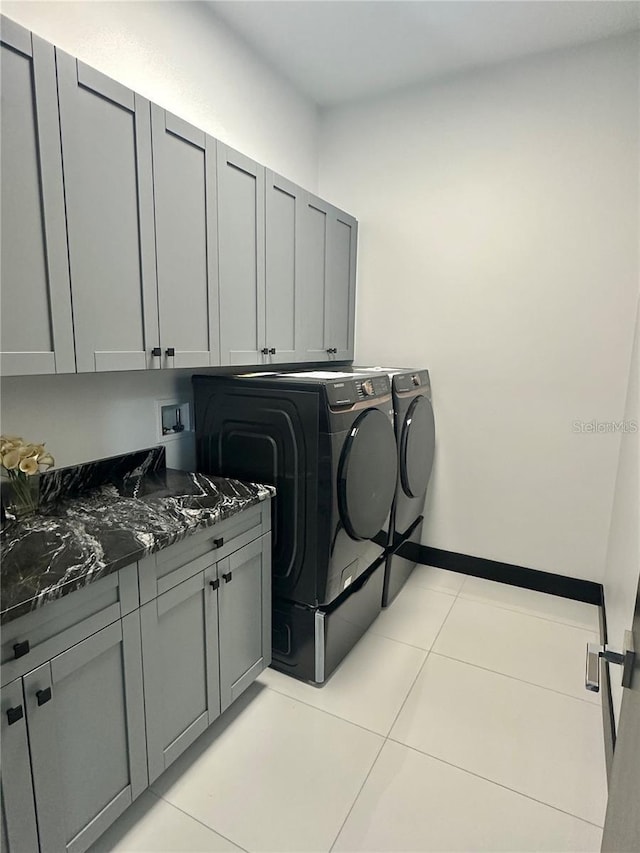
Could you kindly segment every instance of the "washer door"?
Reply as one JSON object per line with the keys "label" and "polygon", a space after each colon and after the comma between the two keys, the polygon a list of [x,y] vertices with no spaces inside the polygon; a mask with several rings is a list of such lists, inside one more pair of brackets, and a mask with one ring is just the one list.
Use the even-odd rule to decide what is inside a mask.
{"label": "washer door", "polygon": [[371,539],[382,529],[389,512],[395,492],[397,476],[397,452],[395,438],[392,426],[386,415],[378,409],[370,409],[361,414],[354,423],[345,441],[340,460],[338,475],[338,498],[340,517],[348,535],[357,540]]}
{"label": "washer door", "polygon": [[408,497],[414,498],[421,497],[426,491],[433,464],[435,440],[435,426],[432,406],[426,397],[419,395],[412,401],[402,426],[400,445],[400,477],[403,490]]}

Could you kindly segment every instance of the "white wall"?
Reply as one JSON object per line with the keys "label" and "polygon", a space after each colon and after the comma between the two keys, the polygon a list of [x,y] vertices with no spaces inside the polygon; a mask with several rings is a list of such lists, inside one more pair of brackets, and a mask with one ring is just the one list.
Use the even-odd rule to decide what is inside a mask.
{"label": "white wall", "polygon": [[438,446],[423,541],[435,547],[598,581],[602,581],[620,434],[573,433],[573,421],[613,421],[623,417],[638,283],[638,34],[458,76],[407,92],[329,110],[321,114],[320,193],[359,216],[360,234],[356,349],[358,362],[430,367],[432,375]]}
{"label": "white wall", "polygon": [[[154,446],[161,441],[156,401],[169,399],[180,403],[192,400],[191,370],[155,371],[49,376],[9,377],[2,380],[1,415],[0,426],[3,434],[19,434],[28,441],[45,442],[56,460],[56,468]],[[166,441],[168,467],[194,469],[194,436],[182,432],[178,440]]]}
{"label": "white wall", "polygon": [[[317,191],[317,109],[263,63],[219,21],[205,4],[186,2],[2,2],[1,12],[53,43],[236,148],[313,191]],[[143,373],[11,378],[2,380],[2,432],[17,433],[30,440],[45,440],[60,465],[74,464],[157,444],[156,399],[190,396],[190,371],[153,372]],[[169,463],[174,466],[193,466],[193,442],[188,436],[167,445]]]}
{"label": "white wall", "polygon": [[7,0],[0,4],[2,13],[73,55],[246,154],[312,191],[317,188],[317,108],[299,95],[287,81],[263,62],[217,17],[205,2],[108,2],[84,0],[80,2],[18,2]]}
{"label": "white wall", "polygon": [[[620,448],[604,579],[605,600],[607,620],[608,644],[613,651],[622,651],[625,630],[631,630],[640,570],[640,457],[639,453],[640,405],[639,396],[640,378],[639,373],[640,351],[640,304],[639,300],[624,419],[632,427],[633,423],[637,427],[623,436]],[[610,666],[614,712],[618,720],[622,700],[621,669],[616,666]]]}

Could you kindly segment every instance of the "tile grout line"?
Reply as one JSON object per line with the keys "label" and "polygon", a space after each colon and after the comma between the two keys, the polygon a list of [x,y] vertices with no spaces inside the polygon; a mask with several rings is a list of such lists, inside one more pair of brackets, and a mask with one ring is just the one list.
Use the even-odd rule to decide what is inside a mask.
{"label": "tile grout line", "polygon": [[[597,633],[597,629],[584,625],[580,625],[570,622],[565,621],[559,618],[554,618],[518,608],[515,606],[509,606],[505,604],[500,604],[477,597],[473,597],[470,595],[459,596],[465,601],[479,603],[522,615],[528,616],[579,630],[586,631],[592,633]],[[587,605],[593,607],[598,608],[598,605]],[[585,601],[581,603],[587,604]]]}
{"label": "tile grout line", "polygon": [[346,815],[339,828],[334,840],[329,848],[328,853],[332,853],[332,852],[343,829],[366,783],[374,768],[383,748],[387,741],[386,736],[382,741],[371,765],[360,786]]}
{"label": "tile grout line", "polygon": [[[517,609],[513,606],[498,603],[477,597],[462,594],[467,579],[476,578],[476,576],[464,574],[464,580],[455,596],[457,598],[461,598],[465,601],[472,601],[516,613],[563,625],[574,629],[587,631],[591,633],[598,633],[598,627],[592,627],[571,623],[558,618],[553,618],[522,610]],[[415,583],[422,589],[427,589],[431,591],[453,595],[450,590],[446,590],[436,587],[429,587]],[[544,593],[537,590],[531,590],[525,587],[517,587],[515,588],[542,595],[551,595],[548,593]],[[508,587],[513,585],[501,582],[483,578],[477,578],[477,580],[485,580],[489,583],[496,583]],[[599,609],[599,605],[593,605],[586,602],[576,602],[582,604]],[[573,599],[563,599],[569,601],[577,601]],[[461,573],[455,573],[451,572],[451,574],[463,574]],[[555,597],[565,598],[561,596],[553,596]],[[451,571],[443,569],[440,571]]]}
{"label": "tile grout line", "polygon": [[297,696],[293,696],[276,687],[264,684],[265,687],[283,697],[295,702],[299,702],[309,708],[324,713],[333,718],[354,726],[370,734],[376,735],[378,737],[385,738],[384,734],[354,721],[341,716],[336,713],[312,704],[304,699]]}
{"label": "tile grout line", "polygon": [[553,688],[520,678],[516,676],[493,669],[476,663],[439,652],[431,650],[430,652],[439,657],[466,665],[474,667],[483,671],[488,672],[543,690],[592,706],[600,712],[601,708],[601,703],[561,691]]}
{"label": "tile grout line", "polygon": [[[461,596],[462,601],[476,604],[480,604],[491,608],[520,615],[541,621],[559,625],[574,630],[585,632],[592,634],[598,634],[598,630],[593,628],[578,626],[574,624],[540,615],[524,610],[520,610],[490,601],[484,599]],[[591,605],[589,606],[597,607],[597,605]]]}
{"label": "tile grout line", "polygon": [[408,699],[430,656],[439,636],[451,613],[455,604],[456,599],[454,596],[454,600],[451,605],[427,652],[425,659],[409,688],[401,705],[389,729],[386,739],[389,739],[391,731],[392,731]]}
{"label": "tile grout line", "polygon": [[546,807],[559,812],[596,828],[602,830],[603,826],[573,813],[536,798],[530,795],[466,768],[446,760],[440,757],[424,751],[418,748],[389,737],[388,739],[393,743],[448,766],[491,784]]}
{"label": "tile grout line", "polygon": [[246,849],[236,842],[211,827],[196,817],[165,798],[150,787],[149,789],[154,796],[160,800],[205,828],[211,832],[232,844],[244,853],[250,853]]}
{"label": "tile grout line", "polygon": [[398,711],[393,720],[376,756],[355,797],[344,820],[341,825],[328,852],[332,853],[337,842],[353,810],[366,783],[374,768],[385,745],[390,739],[390,735],[401,712],[419,677],[422,672],[434,645],[455,604],[457,596],[452,596],[453,600],[451,605],[430,647],[426,652],[425,658],[412,682]]}

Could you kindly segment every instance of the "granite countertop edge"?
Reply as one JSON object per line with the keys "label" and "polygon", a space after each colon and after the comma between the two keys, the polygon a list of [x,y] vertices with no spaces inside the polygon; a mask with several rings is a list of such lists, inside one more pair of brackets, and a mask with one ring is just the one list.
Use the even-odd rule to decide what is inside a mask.
{"label": "granite countertop edge", "polygon": [[7,525],[2,531],[2,606],[0,620],[2,626],[109,575],[143,558],[179,542],[275,495],[275,487],[227,478],[166,469],[161,488],[155,482],[145,494],[144,480],[138,484],[137,494],[127,495],[111,484],[97,489],[86,495],[62,501],[29,520]]}

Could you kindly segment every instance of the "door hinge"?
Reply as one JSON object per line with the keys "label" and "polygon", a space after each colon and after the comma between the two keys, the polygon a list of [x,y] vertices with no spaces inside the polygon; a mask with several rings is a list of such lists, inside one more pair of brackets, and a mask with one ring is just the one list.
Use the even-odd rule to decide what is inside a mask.
{"label": "door hinge", "polygon": [[623,652],[616,652],[608,649],[603,645],[596,643],[587,643],[585,682],[586,689],[595,692],[599,692],[600,684],[600,657],[609,663],[622,665],[622,687],[631,687],[635,660],[635,652],[632,631],[625,631]]}

